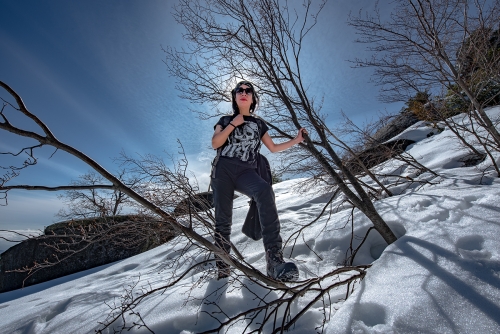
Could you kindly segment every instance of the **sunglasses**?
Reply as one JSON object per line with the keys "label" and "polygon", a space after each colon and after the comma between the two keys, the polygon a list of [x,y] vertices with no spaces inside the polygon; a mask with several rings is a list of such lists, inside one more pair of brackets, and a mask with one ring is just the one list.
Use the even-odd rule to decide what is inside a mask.
{"label": "sunglasses", "polygon": [[237,95],[238,94],[242,94],[243,92],[248,95],[251,94],[253,94],[253,88],[243,88],[241,87],[236,90]]}

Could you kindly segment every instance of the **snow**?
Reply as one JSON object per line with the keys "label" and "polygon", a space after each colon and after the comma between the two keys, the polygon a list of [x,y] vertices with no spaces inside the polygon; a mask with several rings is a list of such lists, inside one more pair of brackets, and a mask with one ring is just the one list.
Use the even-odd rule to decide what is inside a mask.
{"label": "snow", "polygon": [[[407,149],[418,161],[438,174],[426,173],[420,174],[391,160],[377,167],[377,171],[397,173],[410,178],[429,181],[426,185],[403,184],[392,187],[395,195],[375,202],[376,209],[400,239],[387,247],[382,238],[372,230],[356,257],[353,265],[372,264],[363,280],[355,285],[352,293],[345,301],[346,287],[330,292],[331,311],[324,328],[325,333],[500,333],[500,203],[500,180],[492,170],[487,169],[488,159],[476,166],[464,167],[459,160],[468,155],[447,128],[439,133],[421,121],[396,137],[417,141]],[[166,284],[174,269],[169,265],[178,255],[183,246],[180,239],[128,259],[19,290],[0,294],[0,327],[4,333],[92,333],[105,320],[110,311],[109,305],[119,301],[127,286],[137,284],[136,291],[142,286],[160,287]],[[150,329],[157,333],[183,333],[202,332],[218,326],[218,320],[258,305],[259,299],[274,300],[278,295],[240,276],[240,281],[215,280],[208,264],[205,269],[191,272],[174,287],[158,291],[144,299],[137,309]],[[350,241],[351,226],[348,220],[351,216],[351,208],[347,206],[330,216],[326,215],[304,231],[293,247],[291,241],[285,246],[284,253],[296,262],[304,279],[327,273],[343,261]],[[320,192],[319,187],[313,187],[306,192],[296,192],[297,185],[307,180],[296,179],[283,182],[274,186],[282,227],[283,240],[287,240],[297,227],[314,220],[332,195]],[[239,232],[248,208],[246,197],[239,197],[234,203],[232,240],[250,264],[265,273],[265,262],[262,244],[251,240]],[[289,332],[294,333],[316,333],[323,320],[322,303],[316,303]],[[356,209],[353,214],[355,235],[363,237],[372,223]],[[223,331],[234,333],[253,330],[255,325],[242,321]],[[204,260],[203,255],[194,247],[185,255],[197,261]],[[292,314],[301,310],[306,303],[300,299],[292,305]],[[500,106],[488,110],[490,117],[499,118]],[[148,332],[145,327],[130,332]],[[271,332],[271,327],[265,327],[264,332]]]}

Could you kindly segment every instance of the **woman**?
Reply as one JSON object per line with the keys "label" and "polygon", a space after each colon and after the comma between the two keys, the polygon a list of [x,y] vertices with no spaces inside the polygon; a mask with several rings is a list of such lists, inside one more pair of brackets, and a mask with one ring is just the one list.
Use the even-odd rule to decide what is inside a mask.
{"label": "woman", "polygon": [[[273,153],[285,150],[303,141],[303,133],[307,134],[306,130],[302,128],[294,139],[276,145],[268,133],[268,127],[262,119],[252,116],[258,103],[258,96],[254,89],[253,84],[247,81],[240,81],[232,91],[232,100],[233,116],[223,116],[215,126],[215,130],[212,140],[212,147],[218,150],[217,157],[214,161],[211,183],[213,191],[215,210],[215,227],[216,233],[215,242],[217,246],[226,252],[230,253],[230,237],[232,221],[233,198],[235,190],[248,196],[256,202],[261,225],[264,247],[266,251],[267,273],[271,278],[282,281],[293,281],[298,279],[298,268],[293,262],[284,262],[282,252],[282,240],[280,234],[280,224],[271,185],[262,179],[257,172],[257,157],[262,143]],[[227,277],[229,272],[229,266],[220,260],[216,260],[220,278]]]}

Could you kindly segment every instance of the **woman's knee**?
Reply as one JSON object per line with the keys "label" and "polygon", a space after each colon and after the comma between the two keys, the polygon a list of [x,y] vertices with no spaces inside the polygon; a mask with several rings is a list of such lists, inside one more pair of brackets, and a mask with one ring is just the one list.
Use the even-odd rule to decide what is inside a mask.
{"label": "woman's knee", "polygon": [[272,187],[272,186],[267,183],[259,185],[259,188],[254,191],[254,197],[257,202],[260,199],[268,200],[270,199],[274,200],[274,193]]}

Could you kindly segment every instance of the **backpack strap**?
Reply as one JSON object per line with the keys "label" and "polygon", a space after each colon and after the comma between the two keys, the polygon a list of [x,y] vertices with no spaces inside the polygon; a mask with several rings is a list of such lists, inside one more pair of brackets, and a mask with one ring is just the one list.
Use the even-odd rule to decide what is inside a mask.
{"label": "backpack strap", "polygon": [[227,127],[232,120],[233,117],[231,116],[224,116],[223,119],[223,129]]}
{"label": "backpack strap", "polygon": [[[216,165],[217,165],[219,159],[224,145],[223,145],[218,148],[217,147],[217,152],[215,157],[212,162],[212,166],[211,175],[210,173],[211,178],[215,178]],[[222,126],[224,130],[229,124],[232,120],[233,117],[229,115],[222,117]],[[209,186],[208,191],[210,190],[211,184],[210,182]]]}

